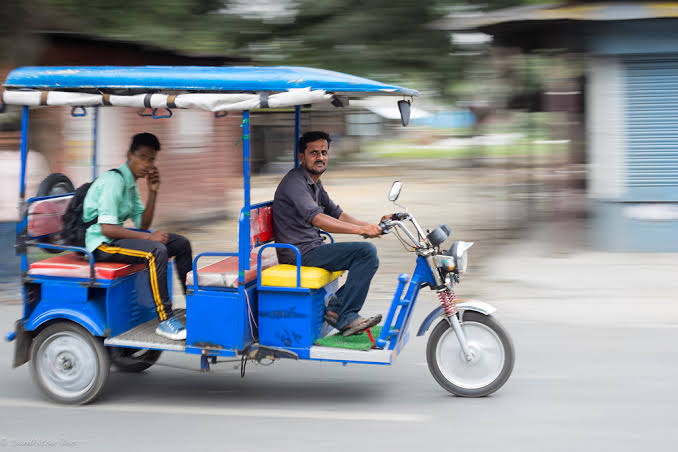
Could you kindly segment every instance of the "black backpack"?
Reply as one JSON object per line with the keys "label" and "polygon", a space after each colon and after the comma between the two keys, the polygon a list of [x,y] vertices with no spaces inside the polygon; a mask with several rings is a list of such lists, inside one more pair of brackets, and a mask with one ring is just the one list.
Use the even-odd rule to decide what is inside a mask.
{"label": "black backpack", "polygon": [[[63,227],[61,235],[64,244],[72,246],[85,247],[86,230],[98,221],[98,216],[90,221],[84,223],[83,216],[83,206],[85,197],[93,181],[84,184],[77,188],[62,217]],[[122,176],[122,174],[117,168],[109,170],[115,172]]]}

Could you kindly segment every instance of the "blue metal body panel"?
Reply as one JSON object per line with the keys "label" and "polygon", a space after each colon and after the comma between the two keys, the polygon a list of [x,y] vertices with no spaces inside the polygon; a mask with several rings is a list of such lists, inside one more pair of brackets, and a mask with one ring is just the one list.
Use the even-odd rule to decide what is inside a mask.
{"label": "blue metal body panel", "polygon": [[282,66],[272,67],[237,66],[209,67],[185,66],[161,66],[123,67],[103,66],[101,67],[24,67],[13,70],[6,79],[5,86],[16,88],[55,88],[62,89],[85,88],[144,89],[190,90],[233,92],[278,91],[300,88],[320,89],[332,92],[418,95],[418,91],[338,72],[312,68]]}
{"label": "blue metal body panel", "polygon": [[342,363],[343,365],[352,364],[380,365],[387,366],[391,365],[393,363],[387,362],[366,361],[348,360],[342,360],[320,359],[304,357],[299,356],[299,359],[305,359],[303,360],[322,362]]}
{"label": "blue metal body panel", "polygon": [[227,349],[207,349],[200,347],[186,346],[185,353],[190,354],[205,356],[212,356],[233,357],[238,354],[233,350]]}
{"label": "blue metal body panel", "polygon": [[[257,314],[258,296],[256,286],[253,282],[246,289],[247,297],[240,297],[240,290],[216,291],[203,288],[187,294],[186,298],[187,314],[186,320],[187,334],[186,344],[193,347],[222,348],[232,350],[242,350],[251,344],[257,336],[256,326],[254,324]],[[250,319],[249,314],[250,310],[253,317]]]}
{"label": "blue metal body panel", "polygon": [[[135,274],[114,280],[112,284],[101,295],[106,301],[107,325],[109,337],[113,337],[123,333],[136,326],[158,317],[150,286],[150,278],[148,270],[144,270]],[[91,299],[97,295],[96,291],[92,291]],[[167,275],[171,275],[169,267]]]}
{"label": "blue metal body panel", "polygon": [[40,287],[40,298],[27,307],[27,313],[24,317],[27,331],[32,331],[47,321],[61,318],[71,320],[80,324],[89,330],[93,335],[113,337],[156,317],[156,312],[150,289],[148,271],[145,270],[134,274],[112,280],[96,280],[95,287],[88,287],[90,280],[85,278],[71,278],[40,276],[30,277],[28,281]]}
{"label": "blue metal body panel", "polygon": [[86,328],[92,335],[102,337],[106,335],[105,308],[102,303],[91,303],[87,301],[81,302],[73,302],[68,305],[62,301],[58,300],[43,300],[35,307],[30,316],[25,322],[25,331],[32,331],[36,329],[46,322],[53,320],[70,320]]}
{"label": "blue metal body panel", "polygon": [[415,270],[408,286],[407,292],[404,298],[400,303],[400,308],[397,319],[392,328],[386,325],[384,326],[390,328],[390,342],[387,349],[395,349],[396,355],[399,354],[409,338],[408,331],[409,323],[411,319],[415,303],[418,296],[421,285],[427,283],[431,285],[435,285],[435,279],[427,262],[423,257],[419,256],[417,258]]}
{"label": "blue metal body panel", "polygon": [[338,281],[334,280],[322,288],[318,289],[307,289],[307,293],[280,291],[277,287],[265,286],[259,286],[258,290],[259,304],[258,320],[259,324],[259,340],[262,345],[266,345],[286,348],[297,353],[300,358],[308,358],[309,354],[308,350],[320,336],[324,320],[326,301],[338,289]]}
{"label": "blue metal body panel", "polygon": [[438,318],[442,316],[444,312],[444,309],[441,305],[432,311],[424,320],[421,324],[416,336],[420,336],[424,335],[434,321]]}
{"label": "blue metal body panel", "polygon": [[[399,285],[397,289],[379,338],[375,341],[379,347],[395,350],[396,357],[409,339],[408,329],[414,306],[422,284],[427,283],[431,285],[435,285],[435,281],[427,262],[423,257],[418,255],[414,272],[407,289],[406,295],[401,299],[401,294],[409,276],[403,273],[399,277]],[[396,318],[395,322],[392,321]]]}

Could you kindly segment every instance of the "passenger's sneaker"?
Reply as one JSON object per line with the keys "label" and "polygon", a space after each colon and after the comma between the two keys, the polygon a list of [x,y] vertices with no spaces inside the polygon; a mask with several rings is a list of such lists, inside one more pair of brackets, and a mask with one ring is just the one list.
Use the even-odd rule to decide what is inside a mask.
{"label": "passenger's sneaker", "polygon": [[160,323],[157,327],[155,331],[158,335],[165,337],[172,340],[186,340],[186,329],[182,322],[175,317],[169,319]]}

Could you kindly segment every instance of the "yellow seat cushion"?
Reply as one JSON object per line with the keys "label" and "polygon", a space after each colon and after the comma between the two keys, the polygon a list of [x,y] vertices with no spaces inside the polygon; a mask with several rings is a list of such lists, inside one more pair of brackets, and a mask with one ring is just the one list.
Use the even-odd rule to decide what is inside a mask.
{"label": "yellow seat cushion", "polygon": [[[262,286],[296,287],[296,266],[287,264],[279,264],[266,269],[262,271],[261,280]],[[309,267],[301,266],[301,287],[305,288],[316,289],[322,287],[341,276],[342,271],[330,272],[324,269],[316,267]]]}

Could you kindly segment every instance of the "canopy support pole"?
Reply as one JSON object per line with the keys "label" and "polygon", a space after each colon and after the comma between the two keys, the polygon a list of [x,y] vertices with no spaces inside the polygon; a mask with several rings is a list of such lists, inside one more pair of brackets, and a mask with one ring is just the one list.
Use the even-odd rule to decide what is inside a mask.
{"label": "canopy support pole", "polygon": [[294,168],[298,167],[300,163],[299,164],[298,152],[299,154],[298,144],[300,136],[300,107],[298,104],[295,108],[295,129],[294,127],[295,135],[295,142],[294,147],[295,145],[294,159],[295,163]]}
{"label": "canopy support pole", "polygon": [[29,106],[24,106],[22,110],[21,129],[21,143],[20,147],[21,155],[21,163],[20,186],[20,207],[23,208],[23,203],[25,199],[25,184],[26,166],[28,150],[29,114]]}
{"label": "canopy support pole", "polygon": [[98,142],[98,119],[99,107],[95,105],[94,109],[93,120],[94,121],[93,126],[93,143],[92,166],[92,178],[95,179],[98,173],[97,164]]}
{"label": "canopy support pole", "polygon": [[[21,141],[20,148],[21,158],[20,181],[20,196],[18,209],[19,217],[16,230],[17,238],[17,243],[23,245],[16,249],[20,257],[20,265],[22,277],[28,270],[28,260],[26,248],[23,246],[24,235],[27,228],[27,215],[25,215],[25,200],[26,176],[29,134],[29,106],[24,106],[22,110],[21,127]],[[26,285],[22,284],[23,318],[27,317],[28,310]]]}
{"label": "canopy support pole", "polygon": [[250,113],[248,109],[242,112],[242,126],[243,166],[244,207],[241,211],[239,219],[239,257],[238,261],[239,273],[239,290],[244,296],[245,284],[245,271],[250,269],[250,254],[251,250],[250,235],[250,219],[251,215],[250,208]]}

